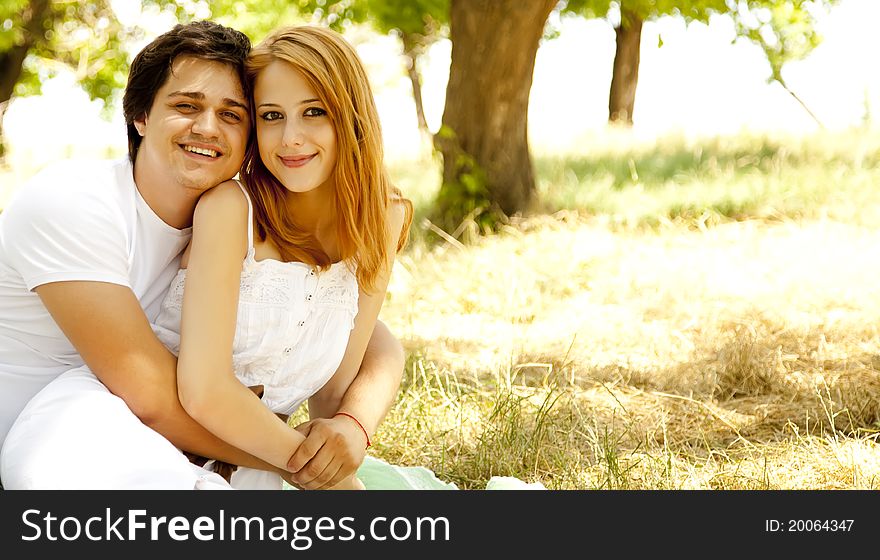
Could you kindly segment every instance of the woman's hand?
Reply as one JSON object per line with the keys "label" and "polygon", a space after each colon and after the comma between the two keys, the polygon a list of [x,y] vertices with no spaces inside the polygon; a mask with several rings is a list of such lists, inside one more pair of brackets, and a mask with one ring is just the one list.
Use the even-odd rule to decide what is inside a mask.
{"label": "woman's hand", "polygon": [[287,465],[292,474],[291,478],[298,487],[311,490],[318,489],[329,489],[355,473],[360,466],[366,454],[366,436],[357,423],[345,416],[337,416],[332,418],[315,418],[299,425],[295,428],[307,437],[291,457]]}

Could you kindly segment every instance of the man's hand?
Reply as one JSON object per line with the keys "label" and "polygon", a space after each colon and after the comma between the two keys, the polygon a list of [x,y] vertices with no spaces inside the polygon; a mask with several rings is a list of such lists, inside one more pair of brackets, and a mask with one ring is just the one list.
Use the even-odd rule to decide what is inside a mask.
{"label": "man's hand", "polygon": [[296,486],[310,490],[331,488],[347,477],[353,475],[360,466],[366,454],[366,445],[365,434],[355,422],[342,415],[331,418],[317,418],[298,425],[296,429],[306,436],[306,440],[301,444],[288,463],[288,469],[293,473],[290,477]]}

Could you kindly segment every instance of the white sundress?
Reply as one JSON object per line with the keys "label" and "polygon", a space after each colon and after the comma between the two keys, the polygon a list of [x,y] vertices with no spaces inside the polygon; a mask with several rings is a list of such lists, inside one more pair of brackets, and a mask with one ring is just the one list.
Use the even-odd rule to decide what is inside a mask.
{"label": "white sundress", "polygon": [[[304,402],[326,384],[341,363],[358,309],[358,284],[352,269],[344,262],[335,263],[323,272],[303,263],[267,259],[256,262],[253,240],[253,209],[250,197],[239,183],[248,203],[248,251],[243,263],[236,326],[232,351],[232,364],[235,375],[245,386],[262,385],[264,389],[262,400],[273,412],[290,415]],[[186,270],[181,268],[171,285],[153,327],[157,336],[176,356],[179,352],[181,316]],[[232,476],[232,487],[281,487],[281,479],[277,474],[240,467]]]}

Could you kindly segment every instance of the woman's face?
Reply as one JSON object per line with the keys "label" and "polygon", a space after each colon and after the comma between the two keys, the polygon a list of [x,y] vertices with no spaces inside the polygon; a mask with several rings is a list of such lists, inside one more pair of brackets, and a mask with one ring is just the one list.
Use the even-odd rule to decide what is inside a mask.
{"label": "woman's face", "polygon": [[337,146],[335,129],[318,96],[301,73],[288,63],[276,60],[270,63],[255,79],[254,98],[256,113],[256,130],[259,153],[267,169],[291,192],[307,192],[326,185],[333,189],[332,176],[337,157]]}

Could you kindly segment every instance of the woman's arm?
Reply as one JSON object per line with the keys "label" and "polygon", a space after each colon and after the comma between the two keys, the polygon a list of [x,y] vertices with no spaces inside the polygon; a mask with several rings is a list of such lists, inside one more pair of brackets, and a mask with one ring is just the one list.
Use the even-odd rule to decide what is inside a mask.
{"label": "woman's arm", "polygon": [[183,301],[180,350],[177,370],[180,401],[187,413],[218,437],[277,467],[286,468],[287,462],[304,438],[273,414],[254,393],[242,384],[233,374],[231,357],[236,324],[242,262],[247,250],[247,201],[235,182],[228,182],[213,189],[201,197],[194,215],[192,240]]}
{"label": "woman's arm", "polygon": [[129,287],[101,282],[70,281],[45,284],[35,289],[56,322],[95,374],[110,391],[124,400],[133,413],[146,425],[163,436],[178,448],[201,455],[242,466],[288,473],[270,465],[219,438],[189,416],[179,403],[176,375],[177,359],[155,336],[137,299]]}
{"label": "woman's arm", "polygon": [[[363,460],[367,443],[388,411],[397,391],[402,373],[402,351],[384,327],[379,334],[388,336],[374,336],[378,316],[384,300],[396,252],[390,250],[384,270],[377,280],[372,292],[359,291],[358,312],[342,362],[333,376],[309,401],[309,412],[312,419],[305,428],[309,437],[292,458],[288,466],[298,484],[307,489],[328,488],[354,473]],[[405,210],[401,204],[392,204],[389,219],[389,247],[395,248],[405,219]],[[369,365],[364,360],[368,345],[377,352],[371,352]],[[345,415],[333,416],[339,412],[344,412],[356,418],[357,422]]]}

